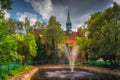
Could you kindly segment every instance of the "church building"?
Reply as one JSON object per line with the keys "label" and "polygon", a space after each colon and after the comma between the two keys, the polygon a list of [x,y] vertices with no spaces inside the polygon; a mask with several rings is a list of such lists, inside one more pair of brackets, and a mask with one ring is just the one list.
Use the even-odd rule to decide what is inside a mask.
{"label": "church building", "polygon": [[66,28],[66,32],[65,30],[66,35],[68,38],[67,43],[71,44],[69,45],[74,45],[76,42],[75,38],[78,36],[78,32],[72,31],[72,23],[70,18],[70,14],[69,9],[67,15]]}

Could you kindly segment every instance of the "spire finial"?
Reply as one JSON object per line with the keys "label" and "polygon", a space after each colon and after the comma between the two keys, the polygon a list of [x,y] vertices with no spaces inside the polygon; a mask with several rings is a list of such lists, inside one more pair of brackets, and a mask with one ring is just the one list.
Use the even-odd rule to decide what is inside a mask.
{"label": "spire finial", "polygon": [[68,7],[68,12],[67,16],[66,27],[67,32],[70,33],[72,32],[71,27],[72,29],[72,24],[70,18],[70,14],[69,9]]}
{"label": "spire finial", "polygon": [[70,16],[69,9],[68,7],[68,18],[67,16],[68,20],[70,20]]}

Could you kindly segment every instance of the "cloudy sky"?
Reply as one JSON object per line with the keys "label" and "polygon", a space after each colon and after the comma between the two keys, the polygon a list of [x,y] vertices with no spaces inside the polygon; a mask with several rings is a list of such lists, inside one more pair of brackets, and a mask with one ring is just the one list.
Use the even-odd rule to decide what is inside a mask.
{"label": "cloudy sky", "polygon": [[[19,20],[24,22],[25,18],[25,17],[29,17],[31,24],[32,26],[36,20],[40,20],[42,22],[47,22],[49,19],[51,15],[52,15],[56,16],[57,20],[62,24],[62,27],[65,31],[66,23],[67,15],[68,7],[70,10],[70,15],[72,23],[72,29],[75,30],[80,26],[78,25],[80,25],[90,17],[90,15],[94,13],[94,12],[106,10],[104,9],[111,7],[113,3],[113,0],[13,0],[12,9],[13,10],[7,11],[7,15],[9,15],[6,17],[10,17],[14,19],[15,20]],[[120,3],[120,0],[117,0],[118,3]]]}

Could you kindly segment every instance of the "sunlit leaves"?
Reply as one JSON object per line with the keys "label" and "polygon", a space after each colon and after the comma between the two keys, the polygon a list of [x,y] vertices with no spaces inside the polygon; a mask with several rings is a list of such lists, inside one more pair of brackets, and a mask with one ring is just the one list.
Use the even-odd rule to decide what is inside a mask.
{"label": "sunlit leaves", "polygon": [[22,56],[21,55],[17,53],[17,43],[13,37],[11,36],[7,36],[3,38],[0,40],[0,63],[4,63],[17,61],[21,61],[22,60]]}

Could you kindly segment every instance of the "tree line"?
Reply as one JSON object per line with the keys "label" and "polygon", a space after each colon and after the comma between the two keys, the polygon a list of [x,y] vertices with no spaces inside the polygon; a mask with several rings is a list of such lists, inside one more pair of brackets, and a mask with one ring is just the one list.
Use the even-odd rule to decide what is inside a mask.
{"label": "tree line", "polygon": [[82,29],[84,32],[85,30],[84,34],[87,34],[87,37],[83,38],[77,38],[77,43],[82,47],[80,48],[86,52],[85,56],[86,54],[86,58],[87,62],[89,57],[89,60],[96,60],[101,58],[105,61],[110,63],[111,64],[111,68],[115,68],[119,66],[118,65],[117,63],[120,59],[120,6],[118,4],[114,3],[114,6],[109,8],[102,12],[97,12],[91,15],[90,19],[88,19],[85,23],[86,26],[87,24],[87,27]]}
{"label": "tree line", "polygon": [[[0,63],[3,64],[1,63],[5,64],[11,62],[22,62],[24,66],[29,61],[33,61],[37,63],[45,62],[50,63],[48,62],[55,63],[56,63],[57,59],[58,47],[63,41],[64,43],[65,35],[65,34],[62,28],[61,29],[61,24],[57,21],[55,16],[51,16],[51,17],[48,22],[48,24],[42,23],[39,22],[41,21],[36,21],[34,25],[32,26],[30,26],[30,22],[26,17],[25,22],[26,23],[21,22],[20,21],[18,26],[17,24],[19,23],[16,21],[15,21],[12,19],[11,18],[6,20],[4,17],[4,10],[11,9],[12,0],[1,0],[0,3],[2,6],[0,12],[0,38]],[[20,26],[20,29],[23,29],[24,26],[26,30],[26,34],[22,35],[24,34],[21,35],[21,33],[17,34],[15,33],[16,27],[17,27]],[[38,33],[33,34],[34,29],[35,30],[39,30],[37,31],[41,33],[36,37],[36,35]],[[5,3],[7,4],[2,4]]]}

